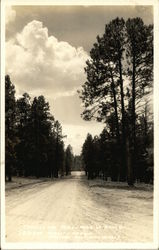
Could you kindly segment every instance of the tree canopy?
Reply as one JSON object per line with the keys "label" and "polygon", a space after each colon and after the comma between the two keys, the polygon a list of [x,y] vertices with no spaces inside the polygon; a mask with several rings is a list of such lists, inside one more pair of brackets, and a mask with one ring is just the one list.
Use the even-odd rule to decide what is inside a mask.
{"label": "tree canopy", "polygon": [[87,78],[86,82],[82,85],[82,89],[79,91],[83,104],[83,109],[82,118],[88,121],[94,119],[99,122],[104,122],[110,137],[109,142],[116,141],[116,144],[119,151],[118,158],[118,162],[120,162],[120,168],[116,167],[116,172],[120,180],[124,180],[127,179],[129,185],[133,185],[136,178],[136,167],[138,159],[136,158],[138,147],[137,140],[137,128],[141,118],[140,113],[144,105],[147,101],[147,95],[152,93],[153,69],[153,26],[144,24],[141,18],[130,18],[126,21],[122,18],[117,18],[106,24],[103,36],[97,36],[97,39],[90,52],[90,59],[86,61],[85,71]]}
{"label": "tree canopy", "polygon": [[16,100],[15,95],[15,88],[8,75],[5,78],[5,96],[6,100],[5,111],[5,122],[6,128],[5,132],[6,144],[6,179],[11,180],[11,175],[28,176],[44,177],[57,178],[61,174],[70,174],[71,168],[65,164],[65,153],[67,156],[70,165],[70,154],[72,155],[72,149],[70,145],[65,151],[63,138],[62,127],[59,121],[55,120],[54,116],[50,112],[49,104],[42,95],[34,98],[32,100],[28,93],[24,93],[21,97]]}

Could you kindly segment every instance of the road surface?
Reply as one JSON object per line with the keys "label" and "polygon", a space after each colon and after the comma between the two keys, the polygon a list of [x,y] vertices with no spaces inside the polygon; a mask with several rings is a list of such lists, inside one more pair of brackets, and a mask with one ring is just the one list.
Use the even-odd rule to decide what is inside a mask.
{"label": "road surface", "polygon": [[153,237],[152,233],[153,205],[152,191],[136,190],[121,188],[113,188],[100,185],[101,180],[87,180],[83,172],[74,172],[71,177],[29,185],[19,188],[6,191],[6,241],[9,242],[93,242],[151,242]]}

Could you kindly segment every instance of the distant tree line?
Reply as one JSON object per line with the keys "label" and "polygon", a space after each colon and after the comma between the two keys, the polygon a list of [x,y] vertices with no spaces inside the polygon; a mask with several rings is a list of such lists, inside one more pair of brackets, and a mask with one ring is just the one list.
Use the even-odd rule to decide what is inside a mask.
{"label": "distant tree line", "polygon": [[11,81],[9,75],[6,75],[5,80],[5,174],[6,180],[11,181],[12,175],[25,176],[48,177],[53,178],[53,177],[57,178],[59,174],[63,175],[67,175],[71,173],[71,167],[73,160],[72,148],[69,144],[65,151],[62,131],[62,127],[58,121],[51,114],[49,104],[42,95],[31,100],[29,94],[25,93],[21,97],[16,100],[15,95],[15,87]]}
{"label": "distant tree line", "polygon": [[75,171],[80,171],[84,170],[83,167],[82,156],[80,155],[75,155],[73,159],[72,170]]}
{"label": "distant tree line", "polygon": [[117,18],[106,24],[103,36],[97,36],[97,40],[90,52],[90,58],[86,63],[85,71],[87,79],[79,92],[84,106],[84,110],[82,114],[83,119],[88,121],[94,119],[97,121],[105,123],[105,127],[100,136],[92,138],[89,133],[83,146],[82,155],[88,177],[92,178],[101,172],[104,177],[111,176],[113,180],[127,181],[129,185],[133,185],[136,179],[147,182],[153,179],[153,119],[151,109],[153,73],[153,25],[145,25],[141,18],[133,18],[126,21],[122,18]]}

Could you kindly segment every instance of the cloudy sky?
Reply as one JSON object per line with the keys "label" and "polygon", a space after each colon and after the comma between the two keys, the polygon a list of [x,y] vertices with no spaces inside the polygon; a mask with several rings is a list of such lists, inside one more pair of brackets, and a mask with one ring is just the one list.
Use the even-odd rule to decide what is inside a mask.
{"label": "cloudy sky", "polygon": [[85,62],[89,57],[89,52],[96,39],[97,34],[102,35],[104,31],[105,24],[118,16],[126,19],[130,17],[135,17],[140,16],[146,24],[153,23],[153,12],[151,7],[143,6],[7,6],[6,11],[6,74],[10,75],[12,81],[16,87],[17,96],[21,96],[24,92],[28,92],[33,97],[43,94],[50,104],[51,113],[59,120],[63,128],[63,134],[67,135],[65,141],[65,145],[72,144],[74,154],[80,154],[82,145],[88,132],[94,135],[99,134],[105,125],[95,122],[84,122],[80,116],[82,109],[82,105],[76,90],[87,80],[84,72]]}

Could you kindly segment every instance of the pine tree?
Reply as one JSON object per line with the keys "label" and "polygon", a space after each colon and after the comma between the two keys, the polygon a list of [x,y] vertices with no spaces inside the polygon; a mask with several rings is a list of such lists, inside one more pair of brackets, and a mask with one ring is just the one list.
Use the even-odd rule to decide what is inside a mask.
{"label": "pine tree", "polygon": [[93,178],[93,156],[92,158],[93,154],[93,140],[92,135],[88,133],[87,136],[87,137],[83,145],[82,150],[82,156],[85,170],[88,176],[88,179]]}
{"label": "pine tree", "polygon": [[68,145],[65,152],[65,167],[66,175],[69,175],[71,173],[73,161],[73,156],[72,149],[71,145]]}
{"label": "pine tree", "polygon": [[35,97],[32,102],[30,96],[26,93],[24,93],[23,96],[16,101],[15,96],[15,88],[11,81],[9,76],[6,76],[5,81],[5,92],[6,96],[5,115],[5,123],[6,127],[5,131],[6,158],[6,172],[5,170],[6,177],[10,182],[13,174],[24,176],[48,177],[52,178],[54,177],[58,177],[58,172],[64,173],[64,145],[63,138],[66,137],[62,135],[62,127],[60,123],[54,119],[50,112],[49,103],[45,100],[44,96]]}
{"label": "pine tree", "polygon": [[[81,97],[85,105],[85,109],[83,113],[84,119],[89,120],[95,116],[98,121],[104,121],[106,125],[113,113],[114,118],[115,132],[119,145],[122,141],[122,161],[120,173],[120,179],[125,181],[126,171],[126,161],[125,157],[126,153],[126,135],[125,122],[126,124],[125,115],[124,93],[123,82],[123,63],[125,40],[125,23],[123,19],[117,18],[105,26],[105,34],[100,38],[98,35],[97,39],[97,43],[95,43],[93,48],[90,53],[91,60],[86,62],[87,66],[85,70],[87,74],[87,82],[82,86]],[[120,140],[120,133],[119,118],[121,118],[121,132],[122,140]],[[118,114],[121,109],[121,115]]]}
{"label": "pine tree", "polygon": [[15,88],[13,84],[10,79],[9,75],[6,75],[5,80],[5,175],[6,179],[8,176],[8,181],[11,181],[12,179],[12,174],[16,172],[15,161],[16,163],[16,152],[15,147],[18,141],[18,139],[16,133],[16,107],[15,92]]}
{"label": "pine tree", "polygon": [[[136,110],[136,102],[141,100],[143,96],[145,96],[150,90],[152,86],[153,72],[153,29],[152,25],[146,26],[143,22],[141,18],[134,18],[132,19],[128,19],[126,23],[127,39],[127,48],[126,53],[128,64],[127,72],[131,83],[131,122],[132,126],[130,132],[131,130],[131,143],[132,157],[131,155],[132,163],[131,163],[134,167],[136,164],[136,115],[137,117]],[[133,174],[129,179],[129,183],[133,183]]]}
{"label": "pine tree", "polygon": [[62,127],[60,123],[58,122],[60,121],[55,121],[54,126],[53,130],[54,128],[55,141],[55,159],[54,172],[53,174],[55,178],[58,178],[58,173],[60,168],[60,164],[59,164],[61,161],[60,156],[61,158],[61,156],[60,152],[61,154],[60,146],[62,142],[63,137],[62,132]]}
{"label": "pine tree", "polygon": [[45,99],[42,95],[37,98],[35,97],[32,104],[31,109],[31,122],[30,126],[31,130],[32,137],[31,135],[32,140],[31,144],[32,156],[32,164],[33,174],[38,177],[42,176],[46,176],[47,174],[48,158],[48,154],[47,150],[49,143],[49,137],[51,133],[52,127],[53,116],[50,114],[49,103],[45,101]]}
{"label": "pine tree", "polygon": [[125,23],[124,19],[116,18],[105,26],[105,34],[101,37],[97,36],[97,41],[90,52],[90,58],[86,63],[85,71],[87,76],[87,81],[82,85],[82,89],[79,93],[84,105],[84,110],[81,116],[86,120],[90,120],[94,118],[98,121],[106,123],[106,128],[109,132],[111,136],[110,141],[113,146],[113,154],[119,150],[119,155],[118,164],[114,164],[112,167],[116,166],[118,168],[113,170],[113,177],[116,172],[120,180],[123,181],[127,180],[129,185],[133,185],[135,178],[133,175],[135,165],[136,133],[136,111],[137,103],[150,91],[153,77],[153,71],[152,67],[153,63],[153,34],[152,25],[146,26],[140,18],[130,19]]}
{"label": "pine tree", "polygon": [[17,162],[18,174],[21,175],[29,176],[30,174],[30,167],[29,154],[31,154],[30,149],[30,126],[31,106],[31,100],[30,96],[26,93],[24,93],[22,97],[18,99],[16,103],[17,107],[17,133],[19,140],[19,142],[16,147],[17,157]]}

